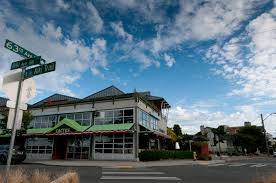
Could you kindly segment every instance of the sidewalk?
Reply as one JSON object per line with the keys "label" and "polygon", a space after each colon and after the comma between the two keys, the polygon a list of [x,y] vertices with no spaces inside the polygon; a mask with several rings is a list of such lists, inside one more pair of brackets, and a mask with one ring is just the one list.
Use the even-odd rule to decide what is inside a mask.
{"label": "sidewalk", "polygon": [[51,166],[61,166],[78,167],[76,166],[87,167],[92,166],[103,167],[108,168],[106,167],[125,168],[130,168],[147,167],[168,166],[190,165],[207,165],[219,163],[225,163],[225,160],[219,160],[203,161],[183,160],[168,160],[156,161],[144,162],[124,161],[97,161],[77,160],[66,160],[68,161],[62,160],[49,160],[29,161],[27,160],[23,162],[29,164],[39,164]]}

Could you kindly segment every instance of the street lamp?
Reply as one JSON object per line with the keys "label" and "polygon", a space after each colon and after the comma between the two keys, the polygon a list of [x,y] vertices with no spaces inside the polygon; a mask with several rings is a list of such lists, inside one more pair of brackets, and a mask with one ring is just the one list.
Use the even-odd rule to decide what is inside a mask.
{"label": "street lamp", "polygon": [[276,114],[276,113],[272,113],[270,114],[263,119],[263,115],[261,113],[261,118],[263,129],[265,140],[266,146],[267,154],[269,157],[269,153],[268,140],[266,134],[266,132],[264,124],[264,120],[265,120],[270,116],[274,114]]}

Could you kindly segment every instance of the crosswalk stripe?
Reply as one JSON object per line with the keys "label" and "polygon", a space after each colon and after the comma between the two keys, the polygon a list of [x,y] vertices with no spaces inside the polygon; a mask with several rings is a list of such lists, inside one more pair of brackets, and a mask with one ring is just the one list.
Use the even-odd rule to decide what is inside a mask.
{"label": "crosswalk stripe", "polygon": [[249,167],[256,167],[257,168],[267,166],[266,164],[258,164],[256,165],[252,165]]}
{"label": "crosswalk stripe", "polygon": [[238,167],[243,166],[248,164],[231,164],[227,166],[232,167]]}
{"label": "crosswalk stripe", "polygon": [[210,164],[212,165],[207,165],[210,167],[222,166],[226,164]]}
{"label": "crosswalk stripe", "polygon": [[101,180],[182,180],[176,177],[164,177],[148,176],[103,176],[102,175]]}
{"label": "crosswalk stripe", "polygon": [[125,174],[130,175],[160,175],[165,173],[162,172],[102,172],[102,174],[109,175],[116,175],[114,174],[119,175]]}

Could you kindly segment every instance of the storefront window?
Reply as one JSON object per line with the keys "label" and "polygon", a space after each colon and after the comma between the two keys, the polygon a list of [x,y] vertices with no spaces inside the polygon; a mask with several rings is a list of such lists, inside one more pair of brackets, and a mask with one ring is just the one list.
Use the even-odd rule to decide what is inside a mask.
{"label": "storefront window", "polygon": [[26,149],[26,153],[31,154],[52,154],[53,147],[53,143],[52,139],[44,138],[30,138],[26,140],[26,145],[25,143]]}
{"label": "storefront window", "polygon": [[89,158],[90,144],[90,137],[88,136],[85,136],[81,137],[74,137],[69,141],[68,139],[67,151],[66,158],[69,159],[87,159]]}
{"label": "storefront window", "polygon": [[113,134],[111,135],[96,135],[95,140],[95,153],[107,153],[112,154],[110,153],[119,154],[129,154],[133,153],[133,134]]}
{"label": "storefront window", "polygon": [[77,122],[81,125],[83,126],[87,126],[91,125],[90,120],[91,122],[91,117],[92,113],[90,112],[82,112],[80,113],[76,113],[60,114],[59,117],[59,121],[60,121],[65,118],[71,119],[76,121]]}

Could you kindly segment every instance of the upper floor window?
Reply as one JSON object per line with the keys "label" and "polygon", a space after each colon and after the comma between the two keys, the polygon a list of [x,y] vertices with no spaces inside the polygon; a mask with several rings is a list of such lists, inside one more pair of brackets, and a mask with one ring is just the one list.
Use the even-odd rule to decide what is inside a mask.
{"label": "upper floor window", "polygon": [[65,118],[71,119],[76,121],[77,122],[81,125],[83,126],[87,126],[91,125],[91,117],[92,113],[90,112],[81,112],[79,113],[74,113],[60,114],[59,117],[59,121],[60,121]]}
{"label": "upper floor window", "polygon": [[129,123],[133,123],[133,109],[121,109],[119,110],[113,110],[99,111],[97,116],[95,116],[95,125],[108,124],[118,124]]}
{"label": "upper floor window", "polygon": [[141,110],[139,110],[139,122],[142,126],[156,130],[158,130],[158,119],[154,117],[146,112]]}
{"label": "upper floor window", "polygon": [[31,122],[30,126],[34,128],[50,128],[54,126],[56,124],[57,120],[57,116],[55,115],[49,115],[47,116],[35,116]]}

